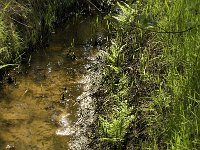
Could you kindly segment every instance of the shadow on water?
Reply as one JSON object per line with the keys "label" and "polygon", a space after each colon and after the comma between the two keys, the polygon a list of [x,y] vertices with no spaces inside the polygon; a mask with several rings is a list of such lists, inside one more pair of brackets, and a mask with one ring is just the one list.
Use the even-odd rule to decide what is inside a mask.
{"label": "shadow on water", "polygon": [[91,66],[94,61],[95,56],[101,43],[105,36],[105,32],[102,23],[96,24],[96,17],[90,17],[78,19],[72,18],[70,19],[58,29],[55,32],[52,36],[51,42],[49,47],[44,49],[39,50],[30,56],[30,60],[28,64],[20,67],[10,72],[16,77],[16,83],[10,84],[4,83],[4,86],[0,94],[0,149],[34,150],[58,150],[69,149],[71,140],[76,131],[76,123],[80,115],[78,112],[79,104],[77,97],[81,95],[84,91],[85,82],[82,80],[87,73],[88,66]]}

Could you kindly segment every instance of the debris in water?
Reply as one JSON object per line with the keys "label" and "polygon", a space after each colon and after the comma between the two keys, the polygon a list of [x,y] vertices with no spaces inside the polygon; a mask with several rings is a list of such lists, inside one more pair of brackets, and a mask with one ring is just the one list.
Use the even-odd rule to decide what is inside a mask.
{"label": "debris in water", "polygon": [[15,146],[13,145],[8,145],[7,144],[6,149],[11,150],[15,150]]}

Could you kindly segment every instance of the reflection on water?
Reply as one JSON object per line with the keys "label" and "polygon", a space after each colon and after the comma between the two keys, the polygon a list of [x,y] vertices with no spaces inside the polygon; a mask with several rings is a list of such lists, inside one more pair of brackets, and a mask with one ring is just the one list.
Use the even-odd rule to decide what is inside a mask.
{"label": "reflection on water", "polygon": [[0,149],[34,150],[61,150],[69,148],[69,143],[76,131],[76,124],[79,115],[78,112],[79,104],[77,99],[84,91],[83,86],[85,86],[83,80],[84,76],[87,74],[87,70],[91,65],[98,49],[97,47],[103,38],[103,34],[104,32],[100,25],[95,25],[95,17],[82,19],[80,21],[74,21],[74,18],[67,21],[61,28],[56,30],[49,47],[35,52],[31,57],[30,66],[23,66],[11,72],[12,75],[16,77],[16,83],[10,84],[5,83],[2,91],[0,91]]}

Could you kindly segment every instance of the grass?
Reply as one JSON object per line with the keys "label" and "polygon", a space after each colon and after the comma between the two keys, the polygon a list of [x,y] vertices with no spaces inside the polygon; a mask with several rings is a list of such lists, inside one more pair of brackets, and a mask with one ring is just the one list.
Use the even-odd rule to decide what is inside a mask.
{"label": "grass", "polygon": [[[193,1],[183,0],[185,1],[168,2],[154,1],[154,4],[149,1],[148,7],[149,11],[155,10],[160,14],[160,18],[156,16],[155,17],[157,24],[155,27],[158,31],[163,32],[172,32],[170,33],[163,33],[159,35],[158,41],[162,42],[162,55],[164,58],[163,62],[168,67],[165,71],[165,82],[163,88],[162,86],[152,95],[154,102],[153,106],[155,110],[154,111],[160,114],[160,126],[163,132],[162,134],[163,142],[166,146],[167,149],[199,149],[199,136],[198,131],[199,125],[199,93],[200,91],[198,78],[200,77],[199,66],[199,41],[198,43],[200,37],[198,23],[200,18],[199,16],[199,12],[193,12],[199,9],[198,1]],[[157,105],[161,109],[155,109]],[[155,140],[159,137],[154,137]],[[162,10],[158,10],[162,7]],[[154,144],[158,145],[158,142]]]}
{"label": "grass", "polygon": [[6,22],[8,21],[6,17],[5,17],[7,9],[8,9],[9,5],[10,4],[6,4],[0,13],[0,44],[1,42],[0,48],[1,64],[4,64],[14,59],[14,55],[18,53],[20,50],[22,46],[22,42],[21,39],[15,30],[15,26],[11,23],[10,24]]}
{"label": "grass", "polygon": [[[146,1],[129,1],[118,3],[114,5],[109,1],[113,7],[111,12],[108,16],[109,20],[107,22],[112,38],[109,47],[104,54],[105,64],[102,70],[101,87],[105,92],[101,107],[103,111],[98,121],[99,129],[99,138],[102,143],[101,147],[105,149],[170,149],[174,150],[191,149],[200,149],[200,136],[199,132],[200,122],[200,108],[199,104],[200,100],[200,34],[200,4],[199,0],[150,0]],[[48,36],[56,21],[62,19],[63,12],[76,1],[70,0],[22,0],[18,1],[14,0],[2,0],[0,3],[2,7],[0,11],[0,69],[10,66],[19,61],[24,50],[31,47],[39,43],[43,44],[48,43]],[[89,5],[93,6],[93,1],[87,1]]]}
{"label": "grass", "polygon": [[62,19],[63,15],[67,10],[75,1],[73,0],[36,0],[38,1],[32,0],[22,0],[18,1],[14,0],[2,0],[0,3],[2,7],[0,11],[0,65],[4,66],[8,63],[19,63],[22,57],[22,53],[26,50],[30,50],[35,49],[36,45],[45,46],[48,44],[48,40],[50,33],[53,29],[56,22]]}
{"label": "grass", "polygon": [[[172,149],[176,150],[189,149],[200,149],[199,135],[200,115],[199,101],[200,99],[200,53],[200,33],[199,35],[200,4],[198,0],[179,0],[175,1],[159,0],[150,0],[145,2],[135,1],[128,4],[120,3],[114,8],[116,13],[110,15],[112,30],[115,31],[115,39],[106,53],[105,62],[105,68],[102,73],[103,74],[102,83],[104,89],[106,89],[106,93],[103,108],[110,111],[103,112],[104,119],[100,118],[100,122],[101,139],[112,139],[112,145],[106,149],[113,149],[113,145],[118,145],[117,148],[122,149]],[[134,117],[133,121],[124,122],[123,133],[118,136],[114,133],[121,133],[119,125],[122,120],[126,120],[133,115]],[[118,116],[112,114],[118,114],[122,111],[121,106],[125,101],[126,107],[126,115]],[[121,82],[122,78],[126,76],[126,82]],[[116,137],[124,140],[116,140]],[[126,93],[121,95],[118,93]]]}
{"label": "grass", "polygon": [[[78,11],[83,12],[83,11],[88,12],[89,9],[96,7],[95,9],[100,8],[98,9],[102,11],[104,5],[106,10],[109,5],[106,5],[106,2],[101,0],[95,1],[92,0],[90,1],[66,0],[1,0],[0,5],[1,5],[0,16],[0,65],[4,65],[8,63],[19,63],[22,59],[22,55],[26,52],[29,52],[33,50],[38,47],[43,47],[48,46],[49,42],[49,37],[51,32],[55,27],[58,24],[66,19],[70,14],[77,13],[78,15]],[[24,59],[28,58],[23,58]]]}

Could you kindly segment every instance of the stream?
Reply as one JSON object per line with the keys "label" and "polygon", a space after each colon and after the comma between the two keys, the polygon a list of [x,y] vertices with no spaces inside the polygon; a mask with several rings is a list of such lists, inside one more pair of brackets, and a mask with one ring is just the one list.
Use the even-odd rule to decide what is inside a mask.
{"label": "stream", "polygon": [[[31,55],[27,64],[18,67],[10,71],[6,81],[4,81],[0,93],[0,149],[25,150],[55,150],[80,149],[79,145],[75,146],[76,142],[72,141],[78,137],[81,130],[79,124],[81,121],[81,112],[80,114],[81,107],[89,107],[84,104],[89,102],[80,102],[80,97],[84,95],[88,90],[89,79],[88,76],[90,68],[95,64],[96,55],[101,47],[101,43],[105,38],[106,33],[102,22],[98,22],[100,17],[96,16],[90,16],[79,18],[73,17],[69,19],[63,24],[52,34],[49,45],[48,47],[36,51]],[[8,80],[12,80],[13,78],[13,82],[8,82]],[[81,137],[80,140],[85,138]]]}

